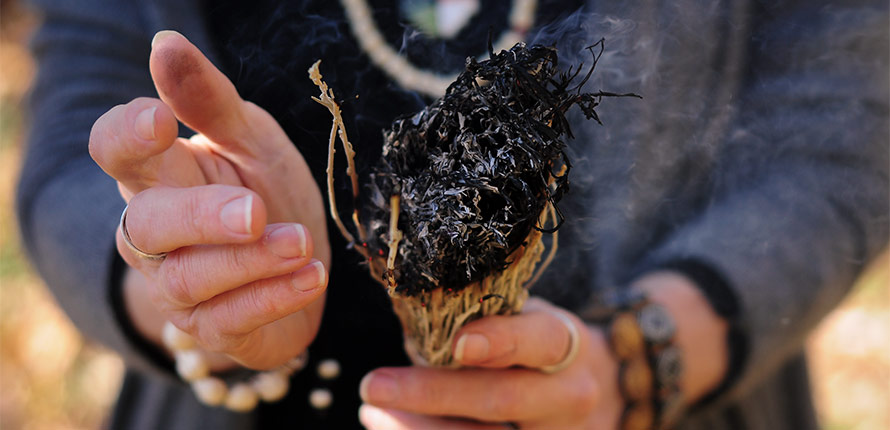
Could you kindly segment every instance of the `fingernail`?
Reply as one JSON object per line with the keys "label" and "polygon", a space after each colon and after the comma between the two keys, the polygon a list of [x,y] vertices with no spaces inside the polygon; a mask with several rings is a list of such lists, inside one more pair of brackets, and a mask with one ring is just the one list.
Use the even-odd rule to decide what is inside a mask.
{"label": "fingernail", "polygon": [[220,213],[220,217],[223,224],[231,231],[238,234],[246,234],[250,233],[250,227],[252,223],[252,205],[253,195],[248,195],[234,200],[226,204],[222,209]]}
{"label": "fingernail", "polygon": [[399,387],[395,379],[384,373],[379,372],[366,375],[362,380],[360,384],[360,395],[362,400],[369,403],[383,404],[395,402],[399,396]]}
{"label": "fingernail", "polygon": [[454,357],[458,362],[476,362],[485,360],[488,356],[490,348],[489,340],[482,334],[463,334],[458,340],[455,346]]}
{"label": "fingernail", "polygon": [[322,262],[316,260],[310,264],[314,267],[317,273],[317,280],[316,287],[320,287],[325,285],[327,276],[326,270]]}
{"label": "fingernail", "polygon": [[292,280],[293,285],[296,290],[303,292],[310,291],[321,287],[325,285],[327,276],[323,263],[317,260],[313,260],[309,265],[294,273]]}
{"label": "fingernail", "polygon": [[156,33],[151,42],[151,47],[153,48],[157,42],[158,42],[163,39],[172,35],[179,34],[178,32],[171,30],[164,30]]}
{"label": "fingernail", "polygon": [[298,224],[292,224],[279,227],[273,231],[267,236],[266,245],[272,253],[282,258],[306,257],[307,244],[306,233],[303,226]]}
{"label": "fingernail", "polygon": [[145,109],[138,114],[135,119],[134,129],[137,136],[142,139],[151,141],[156,138],[155,131],[155,113],[157,109],[156,106]]}
{"label": "fingernail", "polygon": [[359,409],[359,421],[367,428],[373,428],[374,423],[382,422],[389,417],[380,409],[368,404],[362,404]]}

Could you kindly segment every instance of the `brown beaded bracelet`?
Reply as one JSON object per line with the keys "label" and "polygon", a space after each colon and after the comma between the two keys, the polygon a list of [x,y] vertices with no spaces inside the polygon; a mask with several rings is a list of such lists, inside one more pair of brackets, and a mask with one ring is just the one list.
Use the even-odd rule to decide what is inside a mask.
{"label": "brown beaded bracelet", "polygon": [[686,408],[679,384],[683,369],[680,352],[672,343],[676,329],[672,319],[663,307],[650,301],[641,293],[624,292],[610,303],[607,311],[600,309],[598,321],[606,327],[610,346],[619,362],[619,389],[625,401],[625,408],[621,420],[620,430],[635,430],[668,429],[675,424]]}

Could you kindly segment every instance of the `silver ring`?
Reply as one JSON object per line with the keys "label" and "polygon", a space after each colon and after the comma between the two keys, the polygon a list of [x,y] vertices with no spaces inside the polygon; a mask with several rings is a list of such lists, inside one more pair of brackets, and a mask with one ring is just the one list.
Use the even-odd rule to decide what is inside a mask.
{"label": "silver ring", "polygon": [[136,247],[132,242],[126,226],[126,217],[128,208],[128,204],[122,212],[119,225],[119,230],[121,231],[124,242],[133,253],[140,258],[151,261],[158,262],[163,261],[167,256],[166,252],[154,254],[145,252]]}
{"label": "silver ring", "polygon": [[552,365],[539,367],[539,370],[544,373],[550,374],[558,372],[570,366],[577,356],[580,349],[580,334],[578,328],[568,316],[561,312],[552,311],[551,313],[560,319],[568,330],[570,337],[570,344],[564,357],[559,363]]}

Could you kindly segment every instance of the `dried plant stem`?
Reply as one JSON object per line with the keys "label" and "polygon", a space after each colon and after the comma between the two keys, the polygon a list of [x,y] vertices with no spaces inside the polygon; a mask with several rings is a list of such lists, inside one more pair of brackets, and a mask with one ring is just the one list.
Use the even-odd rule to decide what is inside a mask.
{"label": "dried plant stem", "polygon": [[333,171],[335,148],[337,124],[335,119],[330,135],[328,155],[328,162],[326,171],[327,177],[327,185],[329,201],[329,210],[335,223],[343,236],[348,242],[353,243],[355,240],[340,218],[339,214],[336,207],[336,202],[334,194],[334,182]]}
{"label": "dried plant stem", "polygon": [[398,245],[402,238],[402,233],[398,228],[398,221],[400,210],[400,196],[396,194],[391,196],[390,201],[390,222],[389,226],[390,232],[388,257],[386,263],[386,270],[385,274],[386,286],[390,295],[393,294],[397,286],[395,278],[395,261],[398,254]]}
{"label": "dried plant stem", "polygon": [[[348,139],[339,106],[334,99],[333,92],[322,79],[319,67],[321,60],[314,63],[309,70],[310,77],[313,82],[320,90],[320,96],[311,98],[327,108],[333,116],[333,122],[329,140],[328,157],[328,162],[326,171],[329,202],[329,210],[334,221],[344,238],[351,243],[355,243],[355,239],[342,221],[337,210],[333,184],[334,180],[333,176],[335,147],[337,136],[343,145],[347,161],[347,173],[351,180],[354,202],[357,198],[359,190],[358,179],[354,163],[355,152]],[[353,212],[352,220],[359,236],[360,241],[366,241],[366,232],[360,221],[357,207]],[[366,257],[370,257],[367,249],[358,245],[356,249]]]}
{"label": "dried plant stem", "polygon": [[[543,273],[549,266],[552,262],[556,254],[558,247],[558,235],[559,231],[558,230],[551,233],[551,244],[549,252],[546,258],[538,267],[536,272],[529,282],[527,283],[526,288],[531,288],[539,279]],[[546,225],[546,222],[551,221],[555,222],[557,218],[556,209],[552,203],[545,208],[545,210],[542,214],[541,226]]]}
{"label": "dried plant stem", "polygon": [[[555,257],[558,246],[558,236],[559,230],[554,230],[551,236],[551,245],[549,253],[532,278],[525,287],[530,289],[539,279],[552,262]],[[539,222],[542,228],[550,222],[556,225],[558,221],[556,208],[551,201],[545,208],[540,217]],[[552,187],[557,178],[564,176],[567,172],[568,166],[563,164],[556,176],[550,175],[548,185]]]}
{"label": "dried plant stem", "polygon": [[[452,348],[456,333],[466,324],[487,315],[508,315],[518,313],[522,308],[528,296],[527,286],[535,273],[546,247],[542,239],[543,233],[538,230],[532,230],[524,244],[508,257],[510,264],[505,270],[487,277],[456,292],[452,292],[439,288],[412,296],[397,294],[391,296],[395,310],[406,332],[405,340],[407,352],[415,364],[438,367],[455,367],[459,364],[453,361]],[[544,221],[555,215],[555,210],[548,206],[540,215]],[[552,242],[550,254],[555,252],[556,243]]]}

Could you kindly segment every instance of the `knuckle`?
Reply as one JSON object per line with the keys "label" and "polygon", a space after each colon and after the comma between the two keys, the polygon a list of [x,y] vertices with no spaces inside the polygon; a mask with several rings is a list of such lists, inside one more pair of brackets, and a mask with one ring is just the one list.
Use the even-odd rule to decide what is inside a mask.
{"label": "knuckle", "polygon": [[250,315],[277,315],[281,310],[280,305],[266,294],[263,288],[252,286],[242,287],[244,291],[240,297],[223,300],[214,310],[213,315],[214,325],[219,334],[227,338],[237,338],[248,334],[257,329],[255,321]]}
{"label": "knuckle", "polygon": [[187,259],[183,258],[174,258],[170,256],[161,267],[160,279],[161,283],[160,288],[165,298],[175,306],[182,307],[189,307],[196,303],[190,288],[189,275],[190,269],[188,269]]}
{"label": "knuckle", "polygon": [[245,299],[246,303],[245,305],[251,308],[257,315],[278,315],[281,311],[281,307],[279,301],[275,300],[267,293],[267,289],[255,286],[248,289]]}
{"label": "knuckle", "polygon": [[203,243],[208,241],[208,235],[206,234],[207,226],[217,222],[216,217],[212,216],[205,199],[200,193],[196,193],[188,192],[182,203],[180,220],[183,224],[184,231],[188,231],[193,233],[198,241]]}
{"label": "knuckle", "polygon": [[275,300],[267,294],[261,289],[257,288],[253,294],[253,306],[263,315],[278,315],[282,313],[283,309],[281,305],[282,302]]}
{"label": "knuckle", "polygon": [[227,349],[230,343],[225,341],[243,333],[239,319],[240,312],[238,306],[231,300],[226,300],[211,308],[209,314],[208,322],[213,328],[214,335],[212,338],[214,345],[217,349]]}
{"label": "knuckle", "polygon": [[221,265],[227,272],[229,278],[238,279],[250,279],[253,271],[250,263],[244,254],[244,247],[228,246],[223,253],[221,259]]}
{"label": "knuckle", "polygon": [[197,311],[192,313],[189,324],[192,329],[193,336],[204,349],[211,352],[218,352],[227,353],[236,350],[242,341],[238,340],[242,337],[227,331],[225,324],[231,320],[231,315],[236,315],[227,310],[225,306],[215,306],[209,309],[202,305],[198,307]]}

